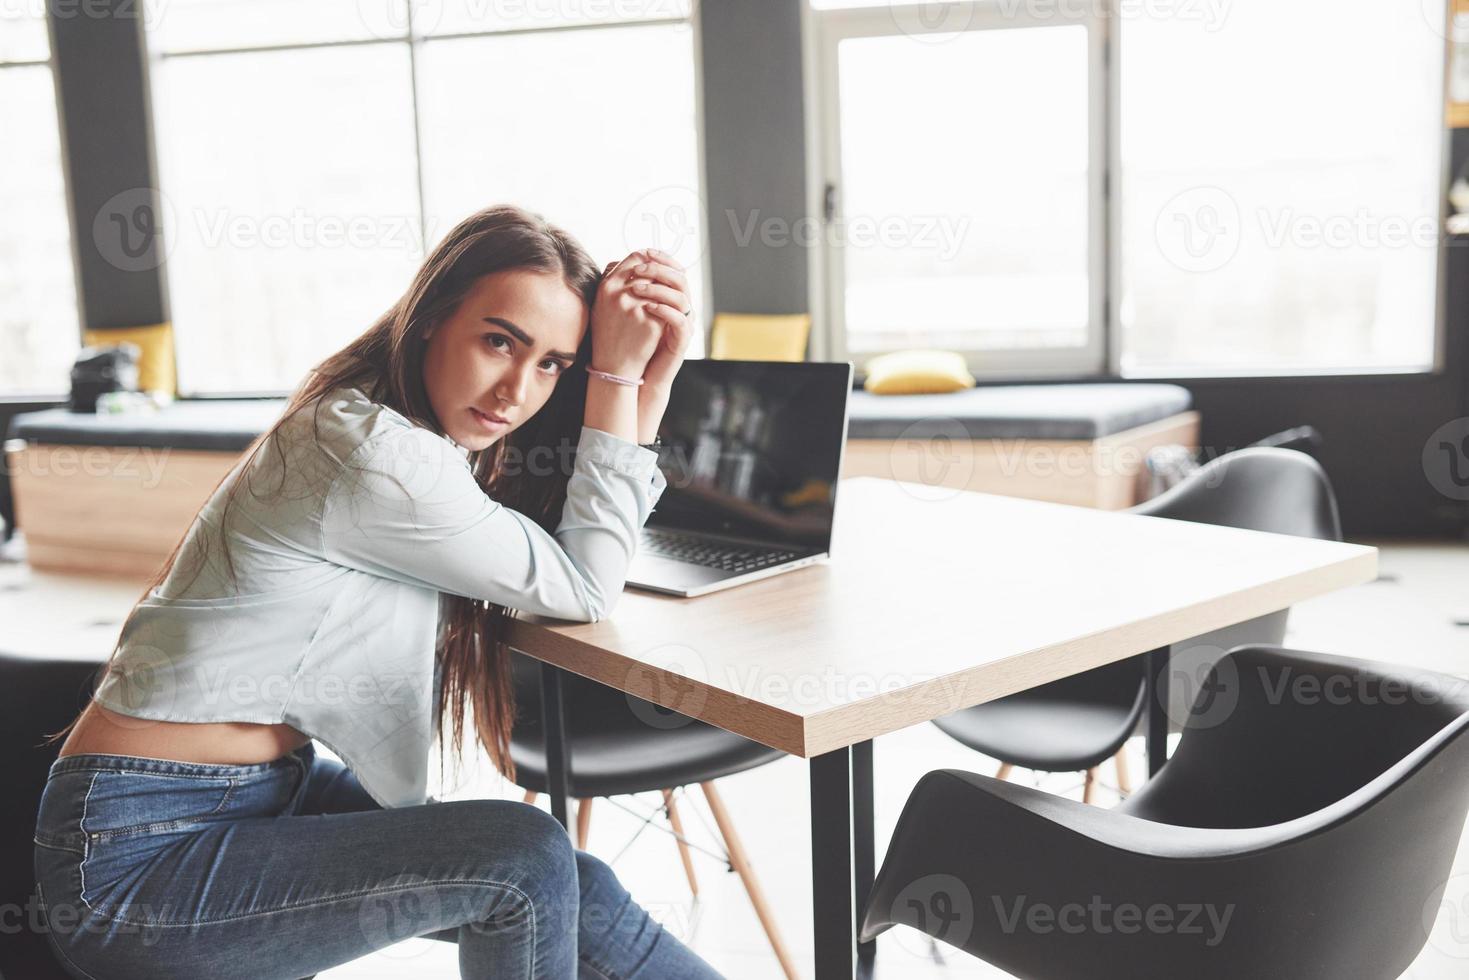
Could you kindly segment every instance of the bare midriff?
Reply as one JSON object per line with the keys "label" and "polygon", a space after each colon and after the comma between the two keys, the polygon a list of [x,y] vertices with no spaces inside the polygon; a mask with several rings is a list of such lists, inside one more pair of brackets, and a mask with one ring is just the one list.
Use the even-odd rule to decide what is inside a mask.
{"label": "bare midriff", "polygon": [[63,745],[59,757],[85,753],[135,756],[177,761],[216,764],[255,764],[271,761],[309,742],[310,738],[291,726],[283,724],[239,723],[193,723],[152,720],[121,715],[92,701],[85,710]]}

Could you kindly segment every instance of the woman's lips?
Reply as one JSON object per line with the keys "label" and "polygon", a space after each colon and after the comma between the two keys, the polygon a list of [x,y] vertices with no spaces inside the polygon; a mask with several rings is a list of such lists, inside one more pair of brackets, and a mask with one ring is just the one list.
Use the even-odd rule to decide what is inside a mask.
{"label": "woman's lips", "polygon": [[509,427],[509,421],[488,415],[470,406],[470,410],[473,416],[482,427],[489,431],[498,431]]}

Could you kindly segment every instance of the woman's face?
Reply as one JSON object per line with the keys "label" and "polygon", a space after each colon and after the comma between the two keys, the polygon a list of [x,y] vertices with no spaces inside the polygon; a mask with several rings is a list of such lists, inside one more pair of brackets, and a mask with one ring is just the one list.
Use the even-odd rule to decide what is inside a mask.
{"label": "woman's face", "polygon": [[558,275],[527,269],[506,269],[480,277],[451,315],[427,331],[423,373],[429,401],[448,438],[470,451],[482,450],[518,427],[540,410],[552,394],[561,373],[569,367],[585,332],[588,312],[581,298]]}

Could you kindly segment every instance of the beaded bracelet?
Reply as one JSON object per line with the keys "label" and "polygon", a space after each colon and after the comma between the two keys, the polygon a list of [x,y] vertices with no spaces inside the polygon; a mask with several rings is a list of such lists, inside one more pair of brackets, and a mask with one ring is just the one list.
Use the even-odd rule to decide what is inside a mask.
{"label": "beaded bracelet", "polygon": [[634,379],[617,375],[587,367],[586,370],[588,374],[614,383],[631,386],[638,386],[644,384],[644,379],[640,378]]}

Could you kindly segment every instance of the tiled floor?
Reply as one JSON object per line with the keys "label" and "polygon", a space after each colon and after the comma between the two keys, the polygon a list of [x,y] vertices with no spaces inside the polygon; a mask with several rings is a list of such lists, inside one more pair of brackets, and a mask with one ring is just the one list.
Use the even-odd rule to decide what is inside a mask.
{"label": "tiled floor", "polygon": [[[1469,545],[1389,543],[1382,547],[1382,580],[1304,603],[1293,611],[1288,645],[1412,664],[1469,676],[1469,627],[1452,625],[1469,617]],[[639,900],[730,978],[780,978],[781,974],[737,878],[712,858],[695,856],[702,896],[693,903],[672,841],[615,804],[650,808],[654,799],[597,802],[588,849],[609,860]],[[722,782],[723,792],[783,930],[800,963],[810,963],[806,764],[787,759]],[[139,590],[137,584],[35,575],[19,564],[0,562],[0,645],[9,650],[97,657],[112,645],[120,620]],[[993,771],[993,763],[962,748],[928,725],[879,739],[875,752],[879,853],[912,786],[923,773],[941,766]],[[1450,890],[1423,953],[1405,976],[1414,980],[1448,980],[1469,974],[1469,847],[1461,847]],[[942,977],[1004,977],[1002,973],[901,928],[881,940],[878,975],[917,980]],[[325,980],[457,976],[455,946],[426,940],[412,940],[320,975]],[[438,794],[446,797],[520,797],[484,764]],[[687,832],[714,850],[709,816],[695,792],[682,804]],[[1056,792],[1079,794],[1079,775],[1046,776],[1039,784]],[[1133,773],[1144,772],[1140,742],[1132,744]]]}

